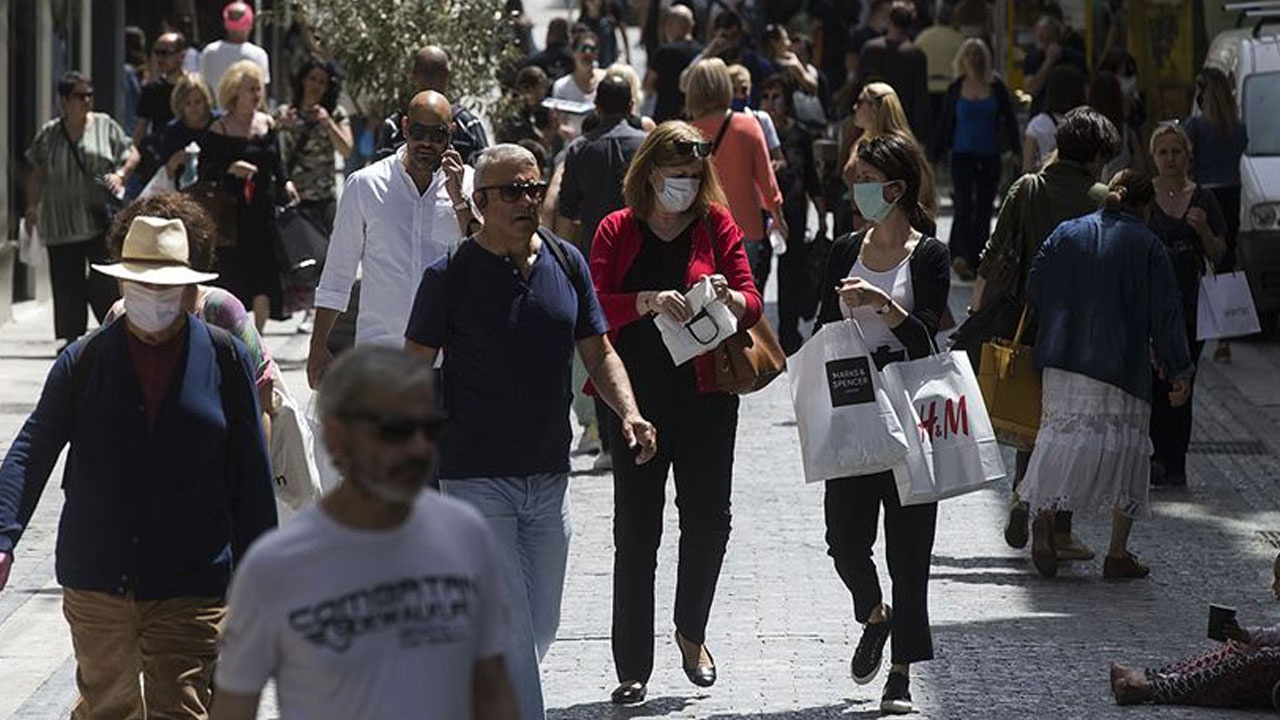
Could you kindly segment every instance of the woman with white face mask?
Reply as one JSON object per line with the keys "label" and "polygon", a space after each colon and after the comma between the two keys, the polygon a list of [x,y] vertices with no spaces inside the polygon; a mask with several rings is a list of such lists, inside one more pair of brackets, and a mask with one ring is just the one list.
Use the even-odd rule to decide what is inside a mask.
{"label": "woman with white face mask", "polygon": [[[623,183],[627,207],[606,217],[599,225],[591,248],[590,267],[598,298],[611,327],[610,338],[626,366],[638,404],[660,433],[658,456],[639,466],[616,426],[610,427],[615,493],[615,551],[612,643],[619,685],[612,695],[613,703],[627,705],[643,702],[653,668],[654,569],[663,526],[664,492],[668,470],[673,466],[681,519],[680,556],[675,605],[675,638],[684,671],[693,684],[706,688],[716,681],[716,666],[706,646],[706,628],[729,533],[731,481],[738,408],[738,396],[717,391],[711,351],[676,367],[652,318],[660,314],[682,325],[696,319],[684,296],[692,286],[708,277],[716,296],[737,317],[740,330],[754,325],[761,316],[762,302],[751,275],[741,231],[730,215],[713,165],[708,160],[710,146],[696,127],[673,120],[657,127],[636,152]],[[714,320],[701,331],[715,333]]]}
{"label": "woman with white face mask", "polygon": [[[897,134],[885,134],[859,144],[850,167],[851,195],[868,228],[835,239],[828,258],[824,293],[817,324],[856,319],[879,368],[890,362],[929,356],[949,295],[951,269],[948,248],[933,236],[937,228],[921,202],[922,165],[912,141]],[[908,682],[910,664],[934,657],[927,608],[927,588],[937,509],[936,503],[901,506],[892,471],[872,475],[833,480],[826,482],[825,510],[827,550],[853,598],[855,619],[865,626],[851,662],[851,675],[857,684],[871,683],[880,670],[885,642],[893,635],[891,667],[882,699],[882,713],[904,713],[912,711]],[[885,525],[885,556],[893,581],[891,606],[883,602],[879,580],[872,556],[882,505]]]}

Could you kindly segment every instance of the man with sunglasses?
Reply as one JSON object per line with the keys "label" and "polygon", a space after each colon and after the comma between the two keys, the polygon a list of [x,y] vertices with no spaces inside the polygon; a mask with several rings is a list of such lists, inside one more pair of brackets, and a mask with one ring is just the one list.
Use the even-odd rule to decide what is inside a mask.
{"label": "man with sunglasses", "polygon": [[[442,47],[429,45],[422,48],[414,57],[411,74],[411,80],[416,92],[434,91],[447,97],[451,73],[449,56]],[[463,159],[467,164],[474,164],[476,154],[486,148],[489,143],[480,118],[467,109],[457,105],[452,108],[451,118],[453,129],[450,145]],[[380,131],[382,139],[374,154],[374,161],[380,160],[395,153],[406,141],[403,126],[404,112],[396,111],[385,119]]]}
{"label": "man with sunglasses", "polygon": [[450,104],[440,92],[426,91],[414,96],[401,123],[407,141],[396,153],[351,175],[338,204],[325,266],[315,297],[315,320],[308,363],[308,380],[314,389],[333,358],[326,344],[340,312],[346,311],[359,266],[361,273],[355,343],[401,346],[416,290],[423,271],[446,254],[480,224],[468,198],[472,190],[472,171],[449,145],[454,128]]}
{"label": "man with sunglasses", "polygon": [[434,492],[423,493],[433,465],[441,418],[436,414],[431,369],[401,349],[363,346],[345,355],[324,378],[317,397],[324,441],[341,473],[341,482],[318,503],[252,547],[232,582],[224,643],[218,665],[212,720],[254,720],[265,682],[275,678],[282,717],[345,720],[358,717],[516,720],[519,716],[503,656],[510,637],[504,583],[495,539],[473,508]]}
{"label": "man with sunglasses", "polygon": [[143,188],[163,162],[159,154],[159,134],[175,116],[171,101],[174,88],[184,74],[183,65],[187,42],[182,34],[175,32],[166,32],[156,39],[152,49],[157,71],[156,76],[143,85],[139,98],[132,138],[135,147],[139,148],[141,156],[139,167],[130,178],[130,196],[136,195]]}
{"label": "man with sunglasses", "polygon": [[636,450],[638,463],[648,462],[657,448],[654,427],[639,414],[624,366],[606,338],[607,325],[590,280],[585,259],[575,247],[538,227],[538,209],[547,189],[535,157],[523,147],[502,143],[483,152],[477,163],[475,202],[485,213],[484,228],[424,273],[404,342],[429,365],[443,348],[443,395],[448,417],[441,432],[441,490],[473,504],[489,521],[499,539],[515,622],[508,660],[524,720],[543,720],[544,709],[538,664],[554,639],[559,619],[570,532],[567,490],[571,433],[569,417],[573,352],[579,351],[597,391],[620,418],[623,439]]}

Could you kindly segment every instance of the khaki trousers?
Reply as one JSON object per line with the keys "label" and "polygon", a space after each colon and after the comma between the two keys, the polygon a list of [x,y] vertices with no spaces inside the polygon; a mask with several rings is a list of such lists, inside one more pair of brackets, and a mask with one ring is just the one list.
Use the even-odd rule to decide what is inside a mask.
{"label": "khaki trousers", "polygon": [[221,598],[186,597],[140,602],[131,596],[63,588],[63,612],[69,624],[78,667],[76,677],[80,696],[72,712],[72,720],[202,720],[207,718],[220,629],[227,610]]}

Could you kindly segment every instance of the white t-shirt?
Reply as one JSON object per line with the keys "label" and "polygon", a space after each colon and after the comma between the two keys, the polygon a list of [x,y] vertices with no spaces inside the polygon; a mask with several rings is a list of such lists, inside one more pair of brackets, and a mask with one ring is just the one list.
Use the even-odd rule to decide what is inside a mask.
{"label": "white t-shirt", "polygon": [[200,71],[214,96],[215,102],[220,107],[218,87],[222,77],[231,66],[241,60],[252,60],[261,67],[265,76],[265,84],[270,82],[270,75],[268,54],[264,49],[251,42],[233,43],[223,40],[210,42],[202,51],[199,63]]}
{"label": "white t-shirt", "polygon": [[229,613],[216,675],[217,686],[235,694],[256,694],[274,676],[282,718],[349,720],[360,718],[471,718],[474,662],[504,654],[508,640],[506,593],[495,543],[483,519],[468,505],[426,490],[403,526],[387,531],[360,531],[338,524],[318,505],[310,506],[288,524],[261,538],[249,551],[234,577],[228,597]]}
{"label": "white t-shirt", "polygon": [[[551,96],[555,98],[594,105],[596,92],[584,93],[571,73],[558,79],[553,83]],[[577,134],[581,135],[585,115],[566,114],[565,119],[573,127]],[[603,75],[603,71],[596,69],[595,73],[597,82]]]}
{"label": "white t-shirt", "polygon": [[1053,116],[1048,113],[1042,112],[1033,117],[1028,123],[1025,134],[1036,141],[1037,153],[1034,168],[1042,167],[1048,156],[1056,150],[1056,132],[1057,126],[1062,120],[1062,116]]}
{"label": "white t-shirt", "polygon": [[750,111],[755,117],[761,126],[766,142],[766,146],[770,152],[781,147],[781,141],[771,116],[765,111],[752,109]]}
{"label": "white t-shirt", "polygon": [[[865,266],[860,255],[851,269],[848,278],[861,278],[888,294],[904,310],[909,313],[914,309],[913,287],[910,270],[911,253],[895,267],[885,272],[872,271]],[[850,309],[841,299],[840,305],[843,317],[857,321],[868,349],[873,353],[886,345],[891,352],[905,352],[905,347],[887,326],[882,315],[878,315],[869,304]]]}

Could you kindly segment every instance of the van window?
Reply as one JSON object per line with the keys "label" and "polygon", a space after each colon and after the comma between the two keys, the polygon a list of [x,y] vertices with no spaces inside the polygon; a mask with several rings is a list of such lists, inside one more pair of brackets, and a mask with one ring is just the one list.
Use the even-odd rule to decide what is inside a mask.
{"label": "van window", "polygon": [[1244,83],[1244,117],[1249,138],[1248,155],[1280,155],[1280,122],[1275,121],[1280,114],[1280,71],[1249,76]]}

